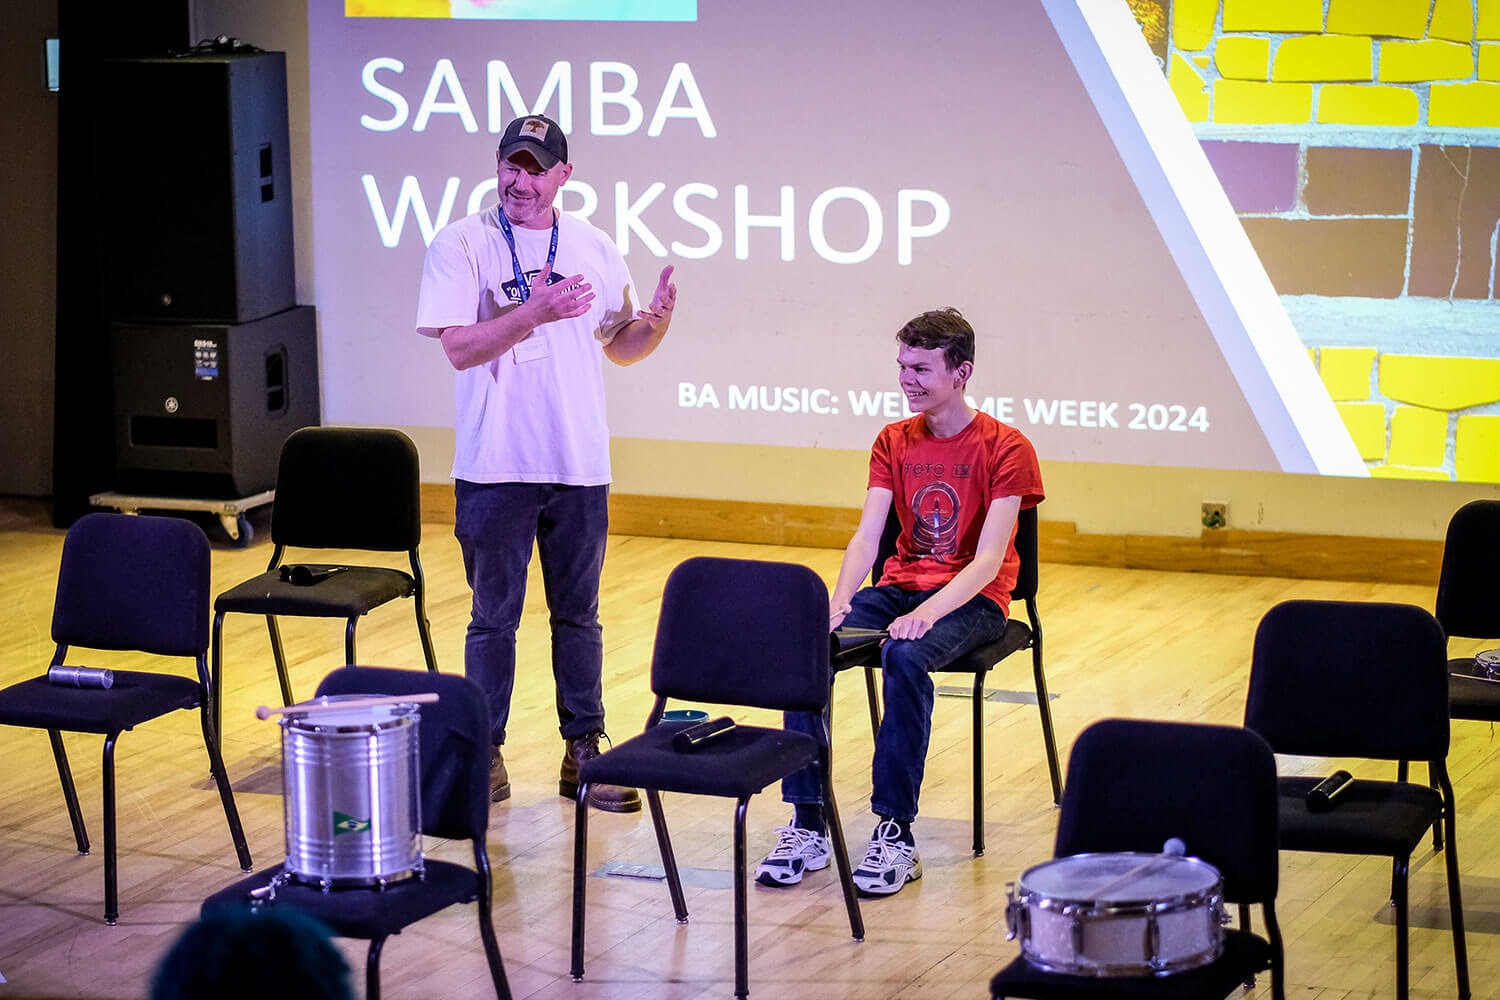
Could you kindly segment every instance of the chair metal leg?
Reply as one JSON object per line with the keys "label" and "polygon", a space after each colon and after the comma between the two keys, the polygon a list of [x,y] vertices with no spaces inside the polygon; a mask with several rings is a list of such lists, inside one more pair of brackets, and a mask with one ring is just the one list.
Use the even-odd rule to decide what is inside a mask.
{"label": "chair metal leg", "polygon": [[872,738],[878,734],[881,716],[879,699],[874,676],[874,668],[866,665],[864,672],[870,718],[872,730]]}
{"label": "chair metal leg", "polygon": [[1409,855],[1394,859],[1399,874],[1394,887],[1393,900],[1396,912],[1397,954],[1397,1000],[1408,1000],[1409,983],[1408,878]]}
{"label": "chair metal leg", "polygon": [[87,855],[89,851],[89,843],[73,779],[71,773],[60,731],[56,730],[47,730],[49,737],[78,851],[79,855]]}
{"label": "chair metal leg", "polygon": [[353,665],[357,663],[355,640],[355,635],[358,617],[354,616],[349,618],[347,622],[345,640],[346,654],[345,665]]}
{"label": "chair metal leg", "polygon": [[825,768],[824,773],[823,804],[830,843],[833,851],[848,914],[852,937],[857,941],[864,941],[864,928],[856,891],[852,881],[852,871],[832,784],[831,773]]}
{"label": "chair metal leg", "polygon": [[371,940],[368,948],[366,976],[366,1000],[379,1000],[380,993],[379,961],[386,937],[379,937]]}
{"label": "chair metal leg", "polygon": [[114,763],[115,746],[119,733],[115,732],[106,736],[103,749],[102,762],[105,859],[105,923],[112,926],[117,924],[119,914],[117,888],[117,840],[115,804],[116,798]]}
{"label": "chair metal leg", "polygon": [[976,675],[972,698],[973,729],[972,738],[972,764],[973,830],[972,849],[975,857],[982,857],[985,849],[984,837],[983,772],[984,757],[983,746],[983,725],[984,685],[985,673],[981,672]]}
{"label": "chair metal leg", "polygon": [[582,981],[584,970],[583,964],[587,828],[588,810],[587,799],[588,783],[580,781],[578,787],[575,820],[574,871],[571,956],[570,974],[574,982]]}
{"label": "chair metal leg", "polygon": [[645,794],[664,869],[676,920],[680,924],[688,922],[688,914],[678,868],[670,841],[659,791],[655,789],[646,789]]}
{"label": "chair metal leg", "polygon": [[[1240,902],[1238,906],[1238,930],[1249,931],[1251,927],[1251,909],[1248,903]],[[1248,990],[1254,988],[1255,982],[1254,974],[1248,972],[1243,981],[1244,987]]]}
{"label": "chair metal leg", "polygon": [[[1433,825],[1433,849],[1435,853],[1443,851],[1443,839],[1442,824],[1441,820]],[[1429,786],[1442,794],[1438,778],[1431,762],[1428,761],[1428,770]]]}
{"label": "chair metal leg", "polygon": [[211,709],[214,734],[223,733],[222,714],[222,629],[225,612],[216,612],[212,628],[210,665],[209,696],[212,702]]}
{"label": "chair metal leg", "polygon": [[1273,1000],[1285,1000],[1284,971],[1284,946],[1273,903],[1268,901],[1262,907],[1267,930],[1267,938],[1271,945],[1271,962],[1272,994]]}
{"label": "chair metal leg", "polygon": [[433,673],[439,672],[430,632],[430,627],[425,608],[425,582],[417,551],[414,547],[408,552],[414,583],[413,591],[414,611],[427,669]]}
{"label": "chair metal leg", "polygon": [[1446,825],[1447,848],[1446,855],[1446,872],[1450,901],[1450,918],[1453,932],[1456,974],[1459,1000],[1468,1000],[1470,993],[1465,930],[1456,848],[1455,811],[1452,789],[1445,776],[1440,772],[1433,776],[1441,785],[1440,792],[1444,797],[1446,805],[1444,821]]}
{"label": "chair metal leg", "polygon": [[279,625],[274,615],[267,615],[266,617],[270,641],[284,705],[291,705],[295,703],[295,698],[293,694],[279,630]]}
{"label": "chair metal leg", "polygon": [[496,994],[497,1000],[513,1000],[506,976],[493,925],[492,914],[493,897],[491,871],[484,839],[481,837],[475,841],[475,855],[477,884],[476,901],[481,937]]}
{"label": "chair metal leg", "polygon": [[737,802],[734,831],[734,908],[735,996],[741,1000],[748,997],[748,897],[747,846],[746,824],[748,797],[740,797]]}
{"label": "chair metal leg", "polygon": [[1033,669],[1035,690],[1038,702],[1038,707],[1054,800],[1054,804],[1061,805],[1062,784],[1059,760],[1050,706],[1050,700],[1043,667],[1042,648],[1042,636],[1039,625],[1033,617]]}
{"label": "chair metal leg", "polygon": [[205,745],[210,759],[211,769],[227,819],[241,869],[247,873],[253,870],[253,865],[219,746],[217,733],[213,730],[206,699],[200,706],[200,717]]}
{"label": "chair metal leg", "polygon": [[417,625],[427,669],[435,674],[439,671],[430,631],[430,625],[425,612],[420,593],[418,593],[415,606]]}

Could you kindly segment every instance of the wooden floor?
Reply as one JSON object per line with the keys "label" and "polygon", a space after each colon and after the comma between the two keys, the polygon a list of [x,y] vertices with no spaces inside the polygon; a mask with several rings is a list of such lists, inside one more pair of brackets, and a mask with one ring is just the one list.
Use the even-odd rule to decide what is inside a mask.
{"label": "wooden floor", "polygon": [[[969,705],[961,698],[939,698],[917,832],[926,876],[892,899],[865,902],[866,940],[851,941],[832,868],[789,890],[752,889],[750,934],[752,995],[767,998],[981,998],[991,974],[1017,952],[1004,937],[1005,884],[1049,855],[1055,821],[1034,705],[986,702],[988,854],[976,860],[969,851]],[[239,875],[192,714],[179,713],[122,736],[118,752],[121,920],[112,928],[102,921],[102,856],[76,856],[45,736],[8,728],[0,738],[0,997],[143,997],[154,965],[205,896]],[[520,669],[507,750],[514,797],[493,809],[488,848],[495,868],[495,922],[515,996],[554,1000],[725,997],[732,995],[730,803],[669,795],[666,805],[680,864],[688,867],[690,924],[678,926],[661,883],[605,877],[590,880],[587,979],[576,985],[568,976],[571,804],[556,794],[559,753],[540,586],[530,591],[520,638]],[[1427,588],[1044,565],[1040,598],[1061,753],[1093,719],[1127,716],[1237,724],[1241,719],[1251,637],[1259,616],[1276,601],[1299,597],[1432,603]],[[1387,898],[1389,867],[1376,859],[1284,854],[1279,909],[1286,940],[1288,995],[1303,1000],[1393,996],[1395,944]],[[604,581],[605,693],[613,735],[637,732],[650,705],[646,671],[662,583],[673,565],[693,554],[803,561],[831,581],[839,552],[617,536],[610,541]],[[263,622],[239,615],[226,626],[226,757],[256,864],[278,863],[283,854],[277,728],[252,714],[278,697]],[[1500,749],[1491,725],[1457,722],[1450,762],[1459,802],[1459,842],[1474,997],[1500,998]],[[37,674],[51,656],[49,618],[61,535],[28,520],[0,519],[0,684]],[[460,906],[414,926],[384,949],[385,993],[392,998],[485,997],[489,990],[472,908]],[[1455,996],[1442,860],[1428,848],[1412,860],[1412,997]],[[870,737],[859,680],[845,676],[836,687],[837,785],[851,852],[860,855],[873,823],[867,802]],[[442,669],[460,671],[468,599],[456,545],[447,528],[431,527],[423,544],[434,636]],[[299,695],[342,662],[340,623],[287,621],[283,631]],[[372,614],[360,630],[360,660],[370,664],[416,667],[422,662],[408,602]],[[658,861],[646,817],[596,814],[590,825],[590,864]],[[66,737],[91,835],[101,841],[97,736]],[[215,592],[261,571],[271,550],[262,541],[246,549],[214,548]],[[789,814],[772,791],[751,804],[752,864]],[[1024,655],[990,676],[991,689],[1030,690]],[[429,854],[461,860],[460,845],[428,842]],[[362,945],[343,943],[351,967],[363,970]],[[148,660],[99,656],[99,665],[144,666]],[[1323,762],[1286,761],[1287,769],[1330,770]],[[1250,997],[1270,996],[1264,976]]]}

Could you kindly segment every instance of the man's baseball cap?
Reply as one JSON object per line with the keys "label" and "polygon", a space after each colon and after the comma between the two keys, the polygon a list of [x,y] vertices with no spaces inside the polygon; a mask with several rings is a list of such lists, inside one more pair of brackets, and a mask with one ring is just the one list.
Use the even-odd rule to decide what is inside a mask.
{"label": "man's baseball cap", "polygon": [[559,162],[568,163],[567,141],[562,129],[550,118],[539,114],[513,119],[506,128],[498,146],[500,159],[508,159],[517,152],[525,151],[531,154],[544,169],[549,169]]}

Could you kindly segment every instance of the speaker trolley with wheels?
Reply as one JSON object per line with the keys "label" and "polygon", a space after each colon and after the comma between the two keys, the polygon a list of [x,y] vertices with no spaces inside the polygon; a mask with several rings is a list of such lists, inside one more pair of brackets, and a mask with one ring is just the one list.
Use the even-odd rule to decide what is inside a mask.
{"label": "speaker trolley with wheels", "polygon": [[89,498],[91,506],[112,509],[134,516],[144,510],[163,510],[205,512],[217,515],[226,534],[234,545],[241,548],[248,546],[255,536],[247,514],[249,510],[273,503],[276,490],[270,489],[246,497],[231,499],[191,498],[134,495],[114,492],[93,493]]}

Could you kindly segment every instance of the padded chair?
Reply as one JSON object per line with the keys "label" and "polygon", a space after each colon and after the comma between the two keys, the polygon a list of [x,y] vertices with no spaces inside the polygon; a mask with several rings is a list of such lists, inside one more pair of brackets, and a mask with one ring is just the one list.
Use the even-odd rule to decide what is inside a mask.
{"label": "padded chair", "polygon": [[[1015,542],[1021,565],[1011,599],[1024,603],[1030,625],[1011,617],[1001,638],[976,648],[943,668],[943,672],[974,674],[972,700],[973,852],[976,857],[984,855],[984,804],[983,799],[984,765],[983,728],[984,684],[987,672],[1013,653],[1030,647],[1033,676],[1054,801],[1060,804],[1063,790],[1043,663],[1043,634],[1036,601],[1038,581],[1037,536],[1037,511],[1035,507],[1019,511]],[[864,666],[872,731],[879,731],[880,711],[873,672],[880,666],[879,645],[865,644],[834,655],[835,669]],[[895,553],[900,524],[893,508],[886,522],[872,573],[872,584],[878,580],[886,560]]]}
{"label": "padded chair", "polygon": [[[1114,719],[1095,723],[1079,735],[1072,751],[1054,851],[1055,858],[1089,852],[1159,852],[1168,838],[1181,838],[1189,855],[1202,858],[1221,872],[1225,902],[1240,904],[1240,928],[1226,929],[1223,953],[1210,964],[1161,976],[1101,978],[1045,972],[1018,957],[990,981],[991,996],[1066,999],[1096,997],[1223,998],[1252,983],[1255,974],[1270,969],[1273,998],[1284,1000],[1284,956],[1274,905],[1278,884],[1277,796],[1275,759],[1265,741],[1251,731],[1232,727]],[[1249,909],[1259,903],[1268,933],[1264,939],[1249,930]]]}
{"label": "padded chair", "polygon": [[51,665],[66,664],[70,646],[194,659],[196,676],[117,670],[108,689],[84,689],[54,685],[46,674],[0,689],[0,724],[42,729],[48,732],[79,854],[88,854],[90,847],[61,732],[103,734],[103,789],[105,921],[112,926],[118,921],[115,747],[122,732],[177,710],[198,709],[205,746],[242,871],[250,871],[252,863],[211,720],[207,657],[209,641],[210,546],[202,531],[189,520],[96,513],[81,517],[69,531],[63,545],[51,631],[57,646]]}
{"label": "padded chair", "polygon": [[[828,594],[822,581],[807,567],[783,563],[700,557],[687,560],[673,571],[665,586],[651,667],[651,689],[656,697],[644,732],[583,763],[580,770],[575,823],[572,977],[581,982],[583,972],[588,786],[597,783],[642,787],[647,799],[677,921],[686,922],[688,914],[662,808],[661,791],[736,798],[734,833],[735,995],[748,996],[746,813],[751,795],[817,760],[828,776],[828,734],[820,724],[817,738],[783,729],[744,725],[692,752],[676,752],[671,737],[687,724],[660,723],[668,698],[708,704],[815,713],[820,718],[829,696]],[[829,833],[853,937],[862,941],[864,930],[830,777],[823,790]]]}
{"label": "padded chair", "polygon": [[[1496,601],[1494,577],[1495,561],[1500,555],[1500,500],[1476,500],[1465,505],[1454,514],[1447,531],[1436,601],[1436,618],[1447,636],[1500,640],[1500,601]],[[1448,686],[1451,719],[1500,721],[1500,682],[1463,675],[1474,665],[1471,657],[1450,660]]]}
{"label": "padded chair", "polygon": [[[222,623],[228,612],[265,615],[284,705],[295,703],[276,616],[345,618],[345,664],[356,663],[355,631],[358,620],[372,609],[399,598],[413,598],[417,628],[428,670],[438,671],[425,608],[425,584],[417,550],[421,534],[418,453],[407,435],[392,429],[311,427],[298,430],[288,437],[281,452],[271,530],[274,547],[267,571],[222,593],[214,603],[213,638],[213,690],[219,693],[222,683]],[[283,571],[287,547],[407,552],[411,572],[373,566],[316,564],[308,566],[315,578],[324,570],[335,571],[314,583],[297,583],[301,575]],[[215,704],[216,732],[221,722],[221,705]]]}
{"label": "padded chair", "polygon": [[1264,616],[1256,633],[1244,724],[1262,735],[1277,753],[1321,757],[1427,761],[1435,786],[1357,777],[1337,799],[1333,809],[1314,813],[1307,804],[1307,794],[1320,780],[1317,776],[1279,778],[1281,847],[1285,850],[1384,856],[1393,858],[1393,902],[1396,912],[1397,996],[1408,996],[1408,869],[1410,855],[1433,825],[1441,821],[1447,838],[1446,865],[1459,998],[1470,996],[1454,828],[1456,803],[1444,762],[1450,744],[1445,635],[1436,620],[1424,610],[1409,605],[1296,600],[1276,605]]}
{"label": "padded chair", "polygon": [[[439,701],[421,707],[419,739],[422,832],[425,837],[472,841],[474,867],[426,858],[423,877],[388,884],[385,888],[335,887],[326,892],[314,885],[284,880],[282,864],[214,893],[201,907],[204,914],[223,906],[268,906],[296,908],[320,920],[337,936],[369,941],[366,975],[366,998],[376,1000],[380,997],[379,959],[387,937],[453,904],[476,902],[480,934],[498,1000],[511,997],[493,926],[491,872],[486,844],[488,822],[489,710],[480,688],[460,675],[353,666],[333,670],[318,687],[318,696],[354,694],[399,695],[436,691]],[[250,892],[264,888],[275,879],[278,883],[269,902],[253,901]]]}

